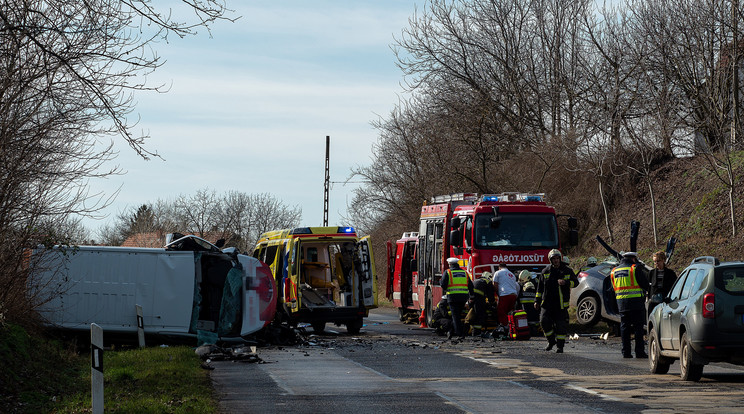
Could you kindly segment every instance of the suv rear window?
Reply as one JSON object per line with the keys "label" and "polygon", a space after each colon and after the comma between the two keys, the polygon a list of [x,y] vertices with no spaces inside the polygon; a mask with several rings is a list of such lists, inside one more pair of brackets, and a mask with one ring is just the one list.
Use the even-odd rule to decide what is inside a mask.
{"label": "suv rear window", "polygon": [[732,294],[740,294],[744,295],[744,267],[720,267],[715,270],[716,287]]}

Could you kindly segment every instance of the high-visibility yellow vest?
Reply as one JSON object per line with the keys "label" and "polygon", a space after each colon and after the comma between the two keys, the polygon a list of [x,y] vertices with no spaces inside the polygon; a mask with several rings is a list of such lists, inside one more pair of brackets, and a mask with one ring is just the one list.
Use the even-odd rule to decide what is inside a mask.
{"label": "high-visibility yellow vest", "polygon": [[468,281],[467,273],[463,270],[459,269],[457,270],[447,269],[448,279],[449,277],[447,288],[447,294],[469,294],[468,285],[467,283]]}
{"label": "high-visibility yellow vest", "polygon": [[616,299],[621,299],[642,298],[644,294],[643,290],[638,283],[635,276],[636,265],[632,265],[630,266],[614,268],[611,273],[611,281],[616,295]]}

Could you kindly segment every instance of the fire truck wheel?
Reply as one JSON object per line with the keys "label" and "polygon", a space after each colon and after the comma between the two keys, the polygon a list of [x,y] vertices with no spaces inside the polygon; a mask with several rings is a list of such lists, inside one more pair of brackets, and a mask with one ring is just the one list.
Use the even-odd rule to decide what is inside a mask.
{"label": "fire truck wheel", "polygon": [[324,332],[325,328],[326,322],[320,321],[322,322],[312,322],[311,325],[315,333],[320,333]]}
{"label": "fire truck wheel", "polygon": [[426,325],[430,327],[433,321],[433,313],[434,309],[432,301],[432,294],[431,290],[427,290],[426,292],[425,299],[426,300],[425,305],[425,311]]}

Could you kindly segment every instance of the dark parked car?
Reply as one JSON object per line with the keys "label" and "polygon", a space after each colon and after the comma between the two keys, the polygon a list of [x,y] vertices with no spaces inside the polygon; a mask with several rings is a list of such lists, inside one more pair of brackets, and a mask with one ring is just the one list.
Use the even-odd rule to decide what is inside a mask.
{"label": "dark parked car", "polygon": [[619,314],[610,312],[604,304],[603,293],[603,286],[605,280],[617,263],[612,261],[604,261],[578,274],[579,285],[571,290],[570,305],[576,308],[576,313],[577,323],[581,325],[593,326],[601,320],[619,323],[620,319]]}
{"label": "dark parked car", "polygon": [[655,300],[662,303],[655,307],[650,316],[648,328],[649,358],[651,372],[657,374],[666,374],[674,360],[679,359],[681,376],[684,380],[697,381],[701,378],[704,365],[710,362],[726,362],[744,365],[744,262],[722,262],[712,257],[698,257],[679,276],[668,297],[664,298],[656,296]]}

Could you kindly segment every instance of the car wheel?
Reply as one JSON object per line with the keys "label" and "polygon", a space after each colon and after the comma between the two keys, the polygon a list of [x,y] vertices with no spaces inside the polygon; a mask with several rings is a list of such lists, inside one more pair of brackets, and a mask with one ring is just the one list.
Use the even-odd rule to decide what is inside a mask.
{"label": "car wheel", "polygon": [[680,371],[681,379],[688,381],[699,381],[701,378],[704,365],[695,362],[695,352],[691,345],[686,332],[682,336],[681,342],[680,361]]}
{"label": "car wheel", "polygon": [[326,324],[326,322],[312,322],[311,325],[315,333],[320,333],[324,332]]}
{"label": "car wheel", "polygon": [[576,315],[578,325],[592,326],[598,323],[601,318],[601,311],[599,307],[599,300],[594,296],[590,294],[581,298],[577,304]]}
{"label": "car wheel", "polygon": [[347,333],[352,334],[350,335],[355,335],[359,334],[360,330],[363,325],[363,320],[362,318],[358,318],[357,320],[351,321],[347,323],[346,324]]}
{"label": "car wheel", "polygon": [[659,342],[656,334],[655,329],[651,329],[648,339],[650,372],[654,374],[666,374],[669,370],[671,362],[669,358],[662,356]]}

